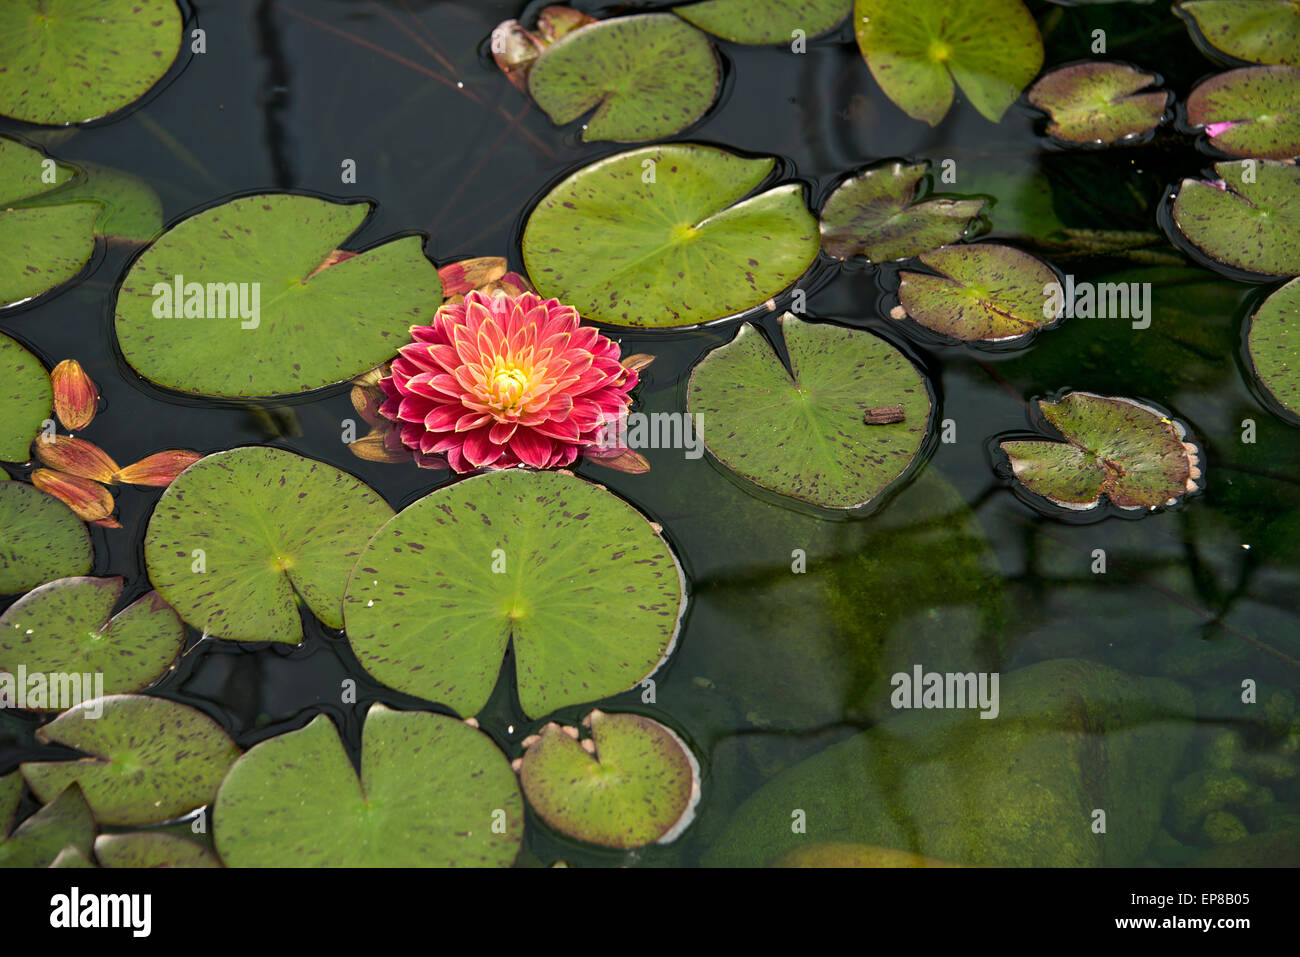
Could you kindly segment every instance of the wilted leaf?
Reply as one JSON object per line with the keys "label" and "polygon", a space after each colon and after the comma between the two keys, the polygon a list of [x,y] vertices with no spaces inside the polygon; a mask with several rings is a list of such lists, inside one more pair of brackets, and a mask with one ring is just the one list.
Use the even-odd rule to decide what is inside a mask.
{"label": "wilted leaf", "polygon": [[1028,101],[1049,114],[1048,135],[1073,143],[1111,144],[1150,132],[1158,126],[1172,95],[1166,91],[1140,92],[1156,83],[1157,77],[1122,63],[1091,61],[1055,70],[1037,81],[1028,92]]}
{"label": "wilted leaf", "polygon": [[112,483],[120,468],[108,454],[92,442],[70,436],[55,435],[50,437],[41,436],[35,443],[36,458],[45,466],[77,477],[104,483]]}
{"label": "wilted leaf", "polygon": [[149,456],[118,471],[114,477],[115,481],[127,484],[155,487],[166,487],[182,472],[191,465],[203,458],[202,454],[187,450],[167,450]]}
{"label": "wilted leaf", "polygon": [[56,417],[68,431],[79,431],[88,427],[96,415],[100,396],[96,386],[77,360],[68,358],[58,363],[49,375],[53,390],[53,406]]}
{"label": "wilted leaf", "polygon": [[95,481],[48,469],[36,469],[30,476],[33,485],[63,502],[83,521],[92,522],[111,518],[115,505],[112,494],[102,485]]}

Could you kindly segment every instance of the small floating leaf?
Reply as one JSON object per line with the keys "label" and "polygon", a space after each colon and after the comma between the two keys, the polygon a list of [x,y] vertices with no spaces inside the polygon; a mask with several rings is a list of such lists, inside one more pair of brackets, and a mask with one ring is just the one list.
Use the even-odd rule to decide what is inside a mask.
{"label": "small floating leaf", "polygon": [[78,161],[84,176],[83,181],[25,200],[23,205],[29,208],[62,205],[77,202],[92,202],[98,205],[99,211],[93,228],[96,235],[138,243],[147,243],[156,238],[163,228],[161,199],[148,183],[130,173],[88,162]]}
{"label": "small floating leaf", "polygon": [[0,775],[0,841],[4,840],[8,835],[21,798],[23,783],[20,772],[15,771],[5,775]]}
{"label": "small floating leaf", "polygon": [[32,441],[51,412],[53,395],[50,379],[38,358],[8,336],[0,334],[0,460],[22,462],[28,461]]}
{"label": "small floating leaf", "polygon": [[17,482],[0,482],[0,528],[5,529],[0,541],[0,595],[23,592],[57,578],[84,575],[90,571],[93,559],[89,535],[85,526],[62,502],[32,486]]}
{"label": "small floating leaf", "polygon": [[[42,868],[50,866],[67,846],[75,847],[84,854],[89,854],[95,831],[95,822],[81,790],[76,784],[72,784],[24,822],[4,841],[4,832],[0,830],[0,868]],[[19,778],[16,772],[11,778]]]}
{"label": "small floating leaf", "polygon": [[851,12],[854,0],[706,0],[702,2],[673,8],[676,14],[703,30],[730,41],[749,45],[790,44],[795,29],[803,31],[806,38],[827,32],[845,19]]}
{"label": "small floating leaf", "polygon": [[675,733],[648,717],[632,714],[608,714],[596,709],[584,721],[591,735],[580,745],[574,727],[568,732],[549,722],[525,752],[520,769],[520,781],[529,805],[548,825],[566,835],[588,843],[617,848],[634,848],[672,841],[689,825],[700,796],[698,763]]}
{"label": "small floating leaf", "polygon": [[349,379],[394,356],[412,326],[443,301],[436,268],[422,253],[422,240],[414,235],[394,240],[316,271],[337,246],[360,227],[370,208],[364,204],[341,204],[302,195],[268,194],[240,198],[200,212],[168,230],[132,264],[117,295],[116,330],[125,359],[146,378],[178,391],[215,396],[246,397],[297,394]]}
{"label": "small floating leaf", "polygon": [[79,431],[88,427],[96,415],[100,396],[96,386],[77,360],[67,359],[58,363],[50,373],[50,380],[53,391],[53,406],[56,417],[68,431]]}
{"label": "small floating leaf", "polygon": [[362,733],[360,780],[330,719],[322,713],[304,728],[260,742],[239,759],[222,784],[214,812],[216,847],[230,867],[421,867],[510,866],[518,853],[523,831],[523,800],[505,757],[486,735],[451,717],[424,712],[394,711],[376,703],[369,708]]}
{"label": "small floating leaf", "polygon": [[497,681],[507,643],[513,641],[520,704],[530,716],[620,693],[652,673],[674,644],[685,600],[682,573],[669,547],[638,511],[602,488],[565,473],[504,470],[475,476],[439,489],[403,510],[373,537],[357,561],[345,600],[348,639],[363,668],[386,685],[471,715],[482,709]]}
{"label": "small floating leaf", "polygon": [[53,868],[75,868],[80,869],[93,868],[97,866],[78,848],[72,844],[63,849],[49,866]]}
{"label": "small floating leaf", "polygon": [[239,755],[238,747],[215,721],[197,709],[165,699],[139,695],[114,695],[89,701],[67,711],[36,732],[41,744],[58,743],[85,753],[88,757],[67,761],[23,763],[23,776],[36,796],[45,801],[72,782],[80,784],[97,822],[103,825],[141,826],[166,821],[212,801],[229,767]]}
{"label": "small floating leaf", "polygon": [[1048,134],[1058,139],[1073,143],[1111,144],[1149,132],[1158,126],[1172,95],[1165,91],[1139,92],[1157,83],[1157,77],[1122,63],[1091,61],[1058,69],[1039,79],[1028,92],[1028,101],[1049,114]]}
{"label": "small floating leaf", "polygon": [[1190,36],[1206,52],[1219,58],[1224,56],[1252,63],[1300,65],[1300,10],[1292,0],[1189,0],[1174,6],[1174,10],[1187,21]]}
{"label": "small floating leaf", "polygon": [[[20,663],[30,672],[84,676],[85,683],[78,682],[81,701],[99,695],[136,692],[163,675],[181,650],[185,635],[184,625],[174,611],[152,591],[115,615],[113,609],[123,592],[124,578],[71,577],[53,581],[27,593],[0,615],[0,667],[14,673]],[[60,700],[54,700],[55,689],[50,688],[42,704],[34,704],[28,691],[27,707],[31,710],[63,710],[71,705],[61,695],[74,693],[65,686],[59,690]],[[99,676],[103,686],[89,687],[91,675]]]}
{"label": "small floating leaf", "polygon": [[1058,505],[1075,511],[1097,507],[1103,494],[1118,507],[1131,510],[1155,508],[1172,503],[1197,488],[1202,473],[1196,448],[1184,442],[1185,429],[1159,412],[1130,399],[1105,397],[1076,391],[1056,401],[1039,400],[1039,407],[1049,423],[1060,432],[1065,441],[1004,441],[999,445],[1009,458],[1013,475],[1024,487]]}
{"label": "small floating leaf", "polygon": [[558,125],[570,122],[599,106],[581,133],[584,141],[605,140],[637,142],[671,136],[695,122],[706,112],[716,96],[722,74],[711,44],[704,34],[670,14],[642,14],[601,21],[573,31],[547,48],[530,68],[527,87],[534,100]]}
{"label": "small floating leaf", "polygon": [[530,277],[541,294],[575,306],[587,320],[634,327],[668,327],[692,325],[736,315],[758,305],[792,285],[817,258],[817,225],[805,206],[799,184],[785,184],[744,200],[776,168],[773,158],[750,159],[716,148],[691,144],[644,147],[603,159],[569,176],[545,196],[530,216],[523,237],[523,253]]}
{"label": "small floating leaf", "polygon": [[1254,273],[1288,276],[1300,275],[1300,167],[1271,160],[1246,160],[1217,163],[1214,168],[1223,181],[1219,184],[1189,179],[1183,181],[1172,206],[1172,221],[1184,237],[1213,260]]}
{"label": "small floating leaf", "polygon": [[110,484],[119,470],[117,463],[100,447],[89,441],[69,436],[54,435],[49,437],[42,436],[35,444],[36,457],[44,466],[82,478]]}
{"label": "small floating leaf", "polygon": [[927,171],[926,164],[907,165],[895,162],[862,173],[844,181],[827,200],[822,210],[820,226],[823,248],[827,254],[843,261],[860,254],[875,262],[906,258],[963,238],[983,208],[985,201],[938,198],[914,201]]}
{"label": "small floating leaf", "polygon": [[898,298],[907,315],[924,327],[959,340],[996,342],[1027,336],[1054,322],[1062,314],[1063,305],[1053,309],[1046,290],[1059,279],[1048,264],[1011,246],[983,244],[945,246],[920,255],[920,261],[940,275],[902,271]]}
{"label": "small floating leaf", "polygon": [[62,472],[43,468],[34,470],[30,477],[35,487],[59,500],[69,507],[78,518],[88,522],[98,522],[110,519],[115,509],[115,502],[111,493],[98,482]]}
{"label": "small floating leaf", "polygon": [[1265,388],[1282,407],[1300,417],[1300,278],[1288,283],[1270,295],[1259,308],[1250,321],[1247,346],[1254,372]]}
{"label": "small floating leaf", "polygon": [[1211,147],[1234,156],[1279,159],[1287,159],[1300,155],[1300,67],[1268,66],[1237,69],[1208,78],[1193,90],[1187,102],[1187,121],[1191,126],[1205,127]]}
{"label": "small floating leaf", "polygon": [[209,868],[222,866],[216,855],[205,846],[183,837],[163,832],[139,832],[134,833],[100,835],[94,841],[94,853],[101,866],[112,868],[154,868],[158,867],[179,868]]}
{"label": "small floating leaf", "polygon": [[[702,417],[702,434],[706,447],[723,465],[760,486],[820,506],[842,509],[856,508],[872,500],[907,470],[921,447],[928,428],[931,403],[924,377],[910,361],[889,343],[865,331],[805,322],[787,314],[781,322],[792,371],[788,372],[756,329],[746,323],[730,343],[712,351],[693,369],[688,386],[688,411]],[[868,425],[863,422],[868,409],[900,404],[905,420],[892,424]]]}
{"label": "small floating leaf", "polygon": [[986,118],[997,123],[1040,69],[1043,59],[1042,41],[1036,23],[1021,0],[910,0],[904,4],[891,0],[855,0],[854,23],[859,48],[878,84],[890,99],[912,117],[935,126],[947,113],[954,97],[954,79],[974,107]]}
{"label": "small floating leaf", "polygon": [[187,469],[160,497],[145,536],[145,557],[151,582],[188,623],[212,636],[236,640],[300,643],[302,634],[298,604],[300,600],[331,629],[343,627],[342,600],[349,573],[362,547],[393,512],[381,498],[357,479],[332,467],[286,451],[268,448],[241,448],[208,456]]}
{"label": "small floating leaf", "polygon": [[118,471],[112,481],[134,485],[156,487],[167,487],[180,473],[203,457],[200,453],[184,450],[167,450],[149,456]]}

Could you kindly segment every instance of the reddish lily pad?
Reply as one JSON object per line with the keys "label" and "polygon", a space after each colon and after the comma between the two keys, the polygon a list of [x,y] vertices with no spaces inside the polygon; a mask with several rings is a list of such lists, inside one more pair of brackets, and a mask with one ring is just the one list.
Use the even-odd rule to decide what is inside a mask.
{"label": "reddish lily pad", "polygon": [[708,33],[733,42],[750,45],[791,44],[795,30],[801,30],[806,39],[827,32],[844,20],[851,12],[854,0],[706,0],[674,8],[674,13]]}
{"label": "reddish lily pad", "polygon": [[1300,416],[1300,279],[1294,279],[1270,295],[1251,318],[1247,340],[1248,351],[1255,374],[1268,393],[1286,410],[1296,416]]}
{"label": "reddish lily pad", "polygon": [[1091,61],[1061,68],[1043,76],[1028,92],[1028,101],[1050,115],[1047,134],[1066,142],[1082,144],[1111,144],[1152,132],[1159,124],[1173,94],[1165,91],[1142,92],[1157,83],[1157,77],[1122,63]]}
{"label": "reddish lily pad", "polygon": [[[0,868],[42,868],[50,866],[67,846],[73,846],[85,855],[89,854],[95,831],[95,821],[80,788],[75,784],[71,784],[25,821],[6,840],[4,831],[0,828]],[[16,773],[6,777],[12,779],[19,777]]]}
{"label": "reddish lily pad", "polygon": [[1300,65],[1300,10],[1292,0],[1189,0],[1174,6],[1174,10],[1186,21],[1193,40],[1209,55],[1217,59],[1229,58],[1250,63]]}
{"label": "reddish lily pad", "polygon": [[0,527],[5,530],[0,542],[0,595],[23,592],[54,579],[88,574],[92,566],[93,556],[88,530],[63,502],[29,485],[13,481],[0,483]]}
{"label": "reddish lily pad", "polygon": [[1187,120],[1190,125],[1204,128],[1212,147],[1233,156],[1279,159],[1289,159],[1300,154],[1300,67],[1280,66],[1239,68],[1207,79],[1194,89],[1187,102]]}
{"label": "reddish lily pad", "polygon": [[1271,160],[1222,161],[1214,167],[1221,179],[1217,182],[1184,179],[1172,206],[1172,222],[1189,242],[1215,261],[1250,272],[1278,276],[1300,276],[1300,167]]}
{"label": "reddish lily pad", "polygon": [[139,832],[133,833],[100,835],[94,842],[94,853],[101,866],[112,868],[205,868],[222,867],[221,861],[212,850],[190,839],[163,832]]}

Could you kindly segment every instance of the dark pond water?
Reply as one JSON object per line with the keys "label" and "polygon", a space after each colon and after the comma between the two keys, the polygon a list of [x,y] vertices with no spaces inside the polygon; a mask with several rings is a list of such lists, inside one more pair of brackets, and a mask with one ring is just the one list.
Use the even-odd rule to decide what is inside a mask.
{"label": "dark pond water", "polygon": [[[822,262],[802,283],[810,316],[877,331],[909,352],[927,371],[955,441],[937,443],[919,469],[867,517],[826,518],[782,507],[704,459],[650,450],[651,473],[637,477],[586,465],[580,468],[661,523],[688,573],[692,602],[676,654],[657,676],[654,703],[633,690],[600,706],[649,713],[681,732],[704,764],[704,800],[694,827],[676,844],[628,855],[578,847],[531,820],[522,862],[696,864],[746,796],[779,771],[886,716],[889,675],[916,662],[942,670],[945,662],[1005,672],[1046,659],[1079,657],[1143,676],[1175,678],[1191,690],[1195,710],[1170,717],[1194,728],[1174,782],[1212,767],[1222,731],[1235,730],[1248,754],[1291,756],[1289,776],[1247,775],[1257,800],[1228,808],[1254,834],[1300,829],[1300,790],[1295,777],[1295,689],[1300,676],[1297,582],[1300,572],[1300,441],[1251,389],[1241,356],[1241,322],[1265,291],[1189,262],[1163,239],[1133,258],[1055,260],[1062,271],[1153,283],[1153,323],[1142,331],[1119,319],[1072,319],[1013,355],[916,342],[886,320],[897,270]],[[183,57],[162,88],[127,116],[42,141],[61,159],[105,164],[143,176],[161,195],[168,224],[239,193],[280,189],[371,200],[376,210],[351,248],[418,231],[435,262],[503,254],[522,272],[518,238],[530,206],[563,175],[621,147],[579,142],[576,125],[559,131],[495,72],[485,48],[493,25],[521,13],[517,1],[223,0],[192,5],[191,18],[208,32],[208,53]],[[702,122],[679,137],[782,158],[781,178],[800,180],[814,209],[844,173],[888,157],[956,161],[955,193],[991,193],[994,235],[1040,236],[1057,227],[1159,231],[1157,210],[1170,185],[1211,165],[1189,137],[1169,130],[1126,150],[1060,152],[1036,133],[1037,117],[1017,106],[995,127],[961,102],[936,129],[908,119],[874,86],[846,27],[800,54],[720,43],[727,70],[723,96]],[[345,468],[401,508],[446,480],[446,473],[358,461],[341,441],[345,420],[356,418],[344,387],[273,405],[186,399],[146,384],[118,356],[112,326],[114,291],[132,251],[108,247],[71,289],[0,317],[0,326],[48,363],[75,356],[101,388],[107,406],[85,435],[125,462],[173,446],[209,452],[247,444],[272,444]],[[1028,401],[1069,388],[1154,401],[1188,425],[1208,460],[1206,489],[1180,506],[1139,520],[1065,521],[1022,502],[993,467],[989,437],[1029,427]],[[185,655],[153,692],[196,705],[221,721],[244,747],[329,712],[356,756],[362,715],[371,701],[420,706],[367,678],[341,636],[308,619],[301,647],[249,646],[190,638]],[[1071,7],[1031,4],[1045,33],[1047,67],[1086,57],[1092,29],[1107,28],[1110,56],[1159,71],[1181,97],[1212,68],[1165,6]],[[699,357],[734,334],[733,321],[702,330],[615,336],[627,352],[655,354],[638,400],[647,412],[684,409],[684,376]],[[148,590],[140,542],[158,492],[125,488],[118,497],[122,530],[93,529],[97,575],[127,576],[126,603]],[[1182,864],[1215,846],[1198,827],[1175,822],[1174,784],[1151,793],[1168,834],[1143,862]],[[511,757],[537,725],[517,710],[510,663],[480,722]],[[0,714],[0,772],[54,752],[35,745],[36,717]],[[357,705],[339,705],[340,681],[351,676],[362,688]],[[1259,705],[1240,702],[1242,680],[1258,682]],[[357,185],[340,184],[342,160],[357,161]],[[10,123],[0,129],[42,142],[32,128]],[[1093,573],[1096,548],[1106,551],[1106,573]],[[791,571],[798,548],[808,557],[805,574]],[[579,4],[597,15],[629,9]],[[1243,442],[1243,420],[1253,421],[1254,442]]]}

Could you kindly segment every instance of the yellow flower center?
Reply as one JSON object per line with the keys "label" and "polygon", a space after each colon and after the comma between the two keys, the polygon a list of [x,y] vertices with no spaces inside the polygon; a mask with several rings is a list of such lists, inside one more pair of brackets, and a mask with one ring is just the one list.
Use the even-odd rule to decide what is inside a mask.
{"label": "yellow flower center", "polygon": [[514,364],[500,364],[493,372],[490,382],[490,395],[487,400],[492,404],[504,409],[514,408],[529,385],[529,374]]}

